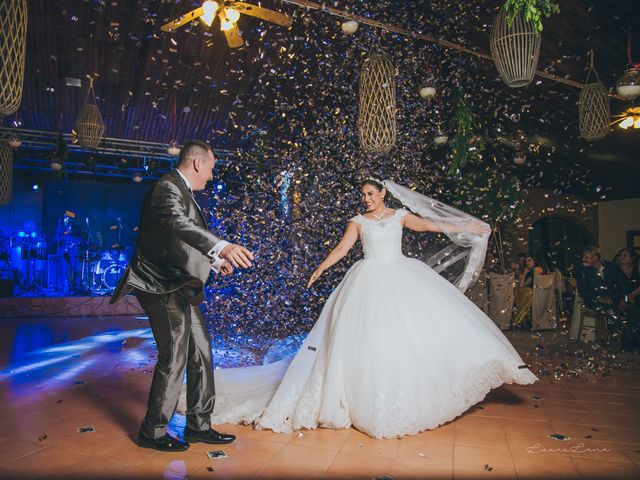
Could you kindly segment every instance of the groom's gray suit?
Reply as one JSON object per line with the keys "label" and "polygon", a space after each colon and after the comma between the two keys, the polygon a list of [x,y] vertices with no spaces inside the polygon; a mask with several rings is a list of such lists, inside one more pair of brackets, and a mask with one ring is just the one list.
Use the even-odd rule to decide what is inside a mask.
{"label": "groom's gray suit", "polygon": [[184,179],[175,170],[158,180],[146,195],[143,204],[134,257],[127,268],[112,298],[113,303],[132,290],[147,314],[158,350],[158,358],[154,373],[148,401],[148,407],[140,432],[151,440],[165,436],[167,424],[176,410],[185,368],[187,372],[187,427],[197,431],[208,430],[214,405],[215,393],[210,340],[199,307],[204,298],[204,285],[211,270],[211,259],[216,257],[214,250],[226,243],[210,232],[205,219]]}

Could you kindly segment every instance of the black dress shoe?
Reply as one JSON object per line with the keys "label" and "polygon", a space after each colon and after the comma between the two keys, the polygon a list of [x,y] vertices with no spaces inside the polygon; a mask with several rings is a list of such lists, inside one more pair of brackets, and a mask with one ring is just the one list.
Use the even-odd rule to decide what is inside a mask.
{"label": "black dress shoe", "polygon": [[191,446],[187,443],[179,440],[167,434],[161,438],[153,439],[147,437],[141,433],[138,434],[137,442],[138,446],[144,448],[148,448],[166,452],[178,452],[186,450]]}
{"label": "black dress shoe", "polygon": [[235,435],[220,433],[212,429],[201,431],[193,430],[187,427],[185,428],[184,437],[185,441],[193,443],[197,443],[199,442],[211,444],[227,444],[232,442],[236,439]]}

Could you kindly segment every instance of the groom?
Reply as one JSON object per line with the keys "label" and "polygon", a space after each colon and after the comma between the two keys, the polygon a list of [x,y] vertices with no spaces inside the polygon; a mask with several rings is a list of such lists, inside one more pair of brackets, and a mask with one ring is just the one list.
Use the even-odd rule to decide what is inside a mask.
{"label": "groom", "polygon": [[[234,267],[250,267],[254,255],[243,247],[222,240],[209,231],[206,220],[193,195],[193,191],[201,191],[212,178],[215,159],[211,147],[203,141],[191,141],[186,143],[181,151],[177,168],[157,181],[144,197],[134,257],[125,272],[111,300],[112,304],[132,290],[148,316],[158,351],[148,402],[148,408],[138,436],[138,446],[172,452],[187,450],[190,443],[201,442],[215,444],[231,443],[236,437],[211,430],[210,420],[215,398],[211,345],[199,306],[204,299],[204,286],[211,269],[224,275],[230,274]],[[187,422],[183,442],[167,434],[167,425],[175,412],[181,390],[185,368],[187,373]]]}

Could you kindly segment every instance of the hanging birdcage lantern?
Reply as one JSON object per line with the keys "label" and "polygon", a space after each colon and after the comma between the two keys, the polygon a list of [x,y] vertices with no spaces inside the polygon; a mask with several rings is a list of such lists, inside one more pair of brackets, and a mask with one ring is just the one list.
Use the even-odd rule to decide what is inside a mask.
{"label": "hanging birdcage lantern", "polygon": [[90,79],[90,85],[81,110],[77,117],[75,130],[77,135],[78,144],[86,148],[96,149],[103,138],[105,128],[101,113],[98,107],[93,87],[93,79]]}
{"label": "hanging birdcage lantern", "polygon": [[526,20],[521,12],[516,13],[513,22],[509,25],[507,10],[503,6],[493,22],[490,39],[490,46],[491,54],[500,76],[507,85],[514,88],[526,86],[533,80],[537,69],[541,39],[541,34],[535,31],[533,23]]}
{"label": "hanging birdcage lantern", "polygon": [[368,153],[387,153],[395,146],[397,133],[396,128],[396,115],[395,68],[387,56],[380,53],[376,53],[369,56],[365,61],[360,74],[359,89],[359,97],[360,109],[358,121],[358,133],[361,148]]}
{"label": "hanging birdcage lantern", "polygon": [[[596,141],[602,139],[608,134],[610,127],[610,106],[608,92],[601,82],[593,63],[593,51],[591,51],[591,65],[583,88],[579,98],[579,128],[581,137],[589,141]],[[597,82],[588,83],[592,72],[594,73]]]}
{"label": "hanging birdcage lantern", "polygon": [[22,97],[24,78],[26,47],[27,19],[27,0],[0,0],[0,115],[6,116],[12,114],[18,110]]}
{"label": "hanging birdcage lantern", "polygon": [[0,139],[0,205],[5,205],[9,203],[12,197],[13,175],[13,150],[6,141]]}

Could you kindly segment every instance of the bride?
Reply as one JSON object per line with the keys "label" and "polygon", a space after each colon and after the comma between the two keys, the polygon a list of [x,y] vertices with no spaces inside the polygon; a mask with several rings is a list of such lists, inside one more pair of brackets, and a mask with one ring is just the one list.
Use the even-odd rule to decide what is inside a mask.
{"label": "bride", "polygon": [[[217,396],[212,423],[253,423],[256,428],[284,432],[321,427],[338,429],[352,426],[376,438],[388,438],[414,434],[427,429],[434,429],[458,416],[483,399],[490,390],[506,383],[530,384],[538,379],[526,367],[513,347],[491,320],[461,293],[475,280],[484,261],[489,229],[488,225],[462,212],[389,181],[366,179],[361,189],[366,212],[351,219],[341,240],[310,277],[309,287],[330,267],[343,258],[360,238],[365,257],[353,265],[328,299],[318,320],[293,359],[262,366],[216,370]],[[402,255],[401,244],[403,227],[418,232],[441,232],[449,238],[451,244],[425,262]],[[418,214],[387,208],[384,202],[388,192]],[[455,286],[439,274],[456,271]]]}

